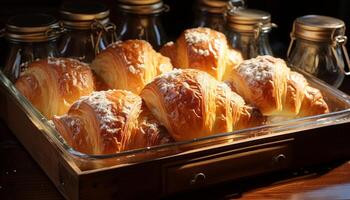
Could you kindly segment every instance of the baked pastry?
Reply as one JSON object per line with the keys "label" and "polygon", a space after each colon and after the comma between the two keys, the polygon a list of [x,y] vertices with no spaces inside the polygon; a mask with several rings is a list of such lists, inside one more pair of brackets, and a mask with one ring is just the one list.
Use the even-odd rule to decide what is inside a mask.
{"label": "baked pastry", "polygon": [[95,90],[93,74],[88,65],[77,60],[65,58],[48,58],[41,60],[32,62],[16,82],[15,86],[46,118],[50,119],[55,115],[61,115],[67,112],[72,103],[74,102],[82,96],[88,95]]}
{"label": "baked pastry", "polygon": [[255,58],[243,61],[239,66],[233,68],[227,81],[231,83],[233,90],[239,94],[249,103],[259,108],[264,115],[271,116],[281,115],[282,116],[306,116],[320,114],[329,112],[328,107],[320,91],[308,85],[308,83],[304,76],[296,72],[291,71],[287,66],[284,60],[272,57],[273,56],[259,56]]}
{"label": "baked pastry", "polygon": [[83,153],[92,154],[109,154],[123,151],[151,146],[170,142],[171,140],[166,131],[152,115],[147,108],[143,105],[142,100],[139,96],[124,90],[109,90],[105,91],[94,92],[89,96],[84,96],[72,105],[67,114],[59,117],[54,117],[53,121],[56,128],[66,141],[70,145],[76,150]]}
{"label": "baked pastry", "polygon": [[155,51],[149,43],[143,40],[128,40],[123,42],[119,41],[113,44],[96,56],[91,65],[92,68],[95,72],[106,84],[111,89],[123,89],[131,91],[138,95],[145,85],[149,82],[156,76],[165,72],[172,70],[172,66],[169,58],[163,56]]}
{"label": "baked pastry", "polygon": [[225,35],[220,32],[207,28],[199,27],[201,28],[186,29],[180,36],[175,43],[171,42],[167,43],[161,48],[160,53],[165,56],[169,57],[174,67],[181,68],[192,68],[204,71],[214,76],[217,80],[221,81],[227,71],[225,70],[229,69],[238,64],[243,60],[241,53],[229,47]]}
{"label": "baked pastry", "polygon": [[141,96],[152,113],[167,129],[173,138],[177,141],[182,141],[205,136],[217,133],[222,133],[258,125],[263,123],[264,119],[258,110],[249,106],[245,105],[245,100],[235,93],[224,83],[218,81],[213,77],[205,72],[194,69],[177,69],[157,77],[142,90]]}

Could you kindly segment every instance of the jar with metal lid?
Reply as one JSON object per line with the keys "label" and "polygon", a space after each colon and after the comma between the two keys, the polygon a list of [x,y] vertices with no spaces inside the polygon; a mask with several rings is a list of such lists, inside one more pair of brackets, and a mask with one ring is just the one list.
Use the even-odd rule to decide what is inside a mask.
{"label": "jar with metal lid", "polygon": [[291,34],[291,40],[287,54],[287,59],[290,66],[296,68],[300,69],[315,76],[336,87],[340,86],[345,76],[350,74],[350,72],[346,72],[345,67],[345,60],[348,67],[349,67],[349,59],[345,45],[347,38],[345,35],[345,25],[343,21],[339,19],[327,16],[313,15],[307,15],[297,18],[294,22]]}
{"label": "jar with metal lid", "polygon": [[65,31],[59,43],[59,49],[62,56],[74,58],[84,62],[90,63],[99,52],[107,47],[108,45],[116,40],[115,33],[115,25],[109,21],[109,17],[110,11],[105,5],[93,2],[71,2],[63,4],[60,10],[61,20]]}
{"label": "jar with metal lid", "polygon": [[120,17],[121,22],[117,28],[117,36],[119,40],[136,39],[142,39],[148,41],[155,49],[159,49],[163,44],[167,42],[167,37],[159,17],[164,12],[169,10],[168,6],[164,4],[162,0],[118,0],[118,7],[120,11],[121,16]]}
{"label": "jar with metal lid", "polygon": [[194,27],[206,27],[225,33],[226,31],[225,26],[226,22],[226,18],[225,16],[228,9],[235,9],[244,8],[245,6],[245,1],[243,0],[197,0],[195,4],[195,15]]}
{"label": "jar with metal lid", "polygon": [[58,20],[52,16],[44,14],[24,14],[12,17],[8,19],[5,29],[3,30],[3,34],[9,45],[8,55],[5,61],[5,66],[3,69],[4,74],[13,82],[17,80],[21,73],[26,70],[28,64],[35,60],[50,57],[55,57],[59,56],[56,42],[62,31],[62,29],[59,25]]}
{"label": "jar with metal lid", "polygon": [[237,9],[235,10],[230,10],[227,14],[227,28],[229,31],[227,35],[229,41],[233,48],[240,50],[244,59],[254,58],[259,55],[273,55],[270,44],[268,36],[270,32],[273,27],[277,27],[275,23],[271,23],[271,15],[268,13],[263,11],[251,9]]}

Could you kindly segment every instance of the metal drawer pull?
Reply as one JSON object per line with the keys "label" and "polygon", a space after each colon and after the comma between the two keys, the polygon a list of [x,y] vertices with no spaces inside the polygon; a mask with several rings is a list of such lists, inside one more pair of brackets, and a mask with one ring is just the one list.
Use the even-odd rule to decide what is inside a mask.
{"label": "metal drawer pull", "polygon": [[287,157],[283,154],[280,154],[276,156],[273,158],[273,160],[275,163],[279,163],[283,162],[286,158]]}
{"label": "metal drawer pull", "polygon": [[203,184],[205,181],[206,177],[204,173],[198,173],[194,175],[193,179],[190,180],[190,184],[192,185],[197,184]]}

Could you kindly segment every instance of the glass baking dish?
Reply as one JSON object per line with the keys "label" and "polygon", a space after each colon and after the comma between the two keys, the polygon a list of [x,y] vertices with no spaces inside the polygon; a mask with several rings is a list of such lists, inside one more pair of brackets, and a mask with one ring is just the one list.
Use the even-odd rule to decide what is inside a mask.
{"label": "glass baking dish", "polygon": [[[8,123],[15,123],[10,118],[22,121],[23,116],[26,116],[35,127],[50,140],[51,143],[56,146],[63,155],[71,159],[81,171],[100,169],[113,166],[126,166],[135,163],[139,163],[181,156],[201,152],[206,152],[210,153],[210,150],[226,147],[232,147],[238,144],[291,133],[300,132],[312,129],[316,129],[328,126],[333,126],[350,122],[350,99],[348,95],[334,88],[311,76],[304,74],[312,86],[319,89],[323,93],[324,97],[330,108],[330,113],[315,116],[279,121],[269,124],[257,127],[225,133],[213,135],[207,137],[199,138],[183,142],[176,142],[169,144],[133,150],[107,155],[90,155],[78,152],[69,146],[45,117],[35,109],[27,99],[19,93],[12,83],[0,72],[1,91],[0,95],[1,107],[1,116]],[[34,131],[28,128],[27,131]]]}

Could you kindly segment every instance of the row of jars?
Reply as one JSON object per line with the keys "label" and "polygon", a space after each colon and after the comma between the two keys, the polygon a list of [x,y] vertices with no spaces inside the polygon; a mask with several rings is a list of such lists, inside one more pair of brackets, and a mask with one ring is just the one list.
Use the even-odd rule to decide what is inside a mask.
{"label": "row of jars", "polygon": [[[41,14],[21,15],[10,18],[4,31],[4,36],[12,45],[3,71],[13,81],[17,79],[21,72],[26,69],[26,65],[36,59],[61,56],[66,57],[72,57],[88,63],[102,50],[114,41],[137,38],[148,40],[156,50],[167,41],[166,37],[159,18],[160,14],[170,9],[160,0],[118,0],[118,4],[121,15],[117,26],[109,21],[109,10],[106,6],[96,3],[66,3],[60,8],[61,21],[56,20],[53,16]],[[316,76],[337,87],[340,85],[346,74],[345,63],[349,66],[349,61],[345,45],[347,39],[345,35],[345,25],[343,21],[331,17],[310,15],[297,18],[294,22],[287,58],[290,66],[299,68]],[[241,51],[245,59],[251,58],[261,55],[272,55],[271,49],[268,38],[269,31],[277,25],[271,22],[271,15],[266,12],[247,8],[243,0],[197,0],[197,12],[194,26],[205,26],[225,33],[232,47]]]}
{"label": "row of jars", "polygon": [[[302,70],[315,76],[336,87],[340,86],[345,76],[350,74],[349,69],[350,63],[347,51],[345,46],[347,39],[345,35],[345,24],[342,20],[327,16],[311,15],[306,15],[298,18],[294,21],[290,37],[291,39],[287,54],[287,59],[289,66]],[[268,35],[272,29],[278,26],[271,22],[271,14],[260,10],[248,9],[243,0],[200,0],[198,5],[199,11],[199,15],[197,25],[209,27],[225,33],[232,47],[241,51],[244,58],[247,59],[255,57],[259,55],[273,55],[270,45]]]}
{"label": "row of jars", "polygon": [[144,39],[148,41],[157,49],[166,42],[166,38],[158,17],[160,13],[165,11],[169,8],[160,0],[118,0],[118,4],[122,20],[117,29],[115,24],[112,23],[109,18],[110,11],[105,5],[95,2],[70,2],[63,4],[60,10],[60,21],[51,15],[43,14],[26,14],[13,16],[7,22],[5,29],[2,30],[2,34],[10,45],[3,72],[14,82],[26,68],[30,62],[39,59],[49,57],[71,57],[87,63],[90,63],[98,53],[109,45],[117,40],[136,39]]}

